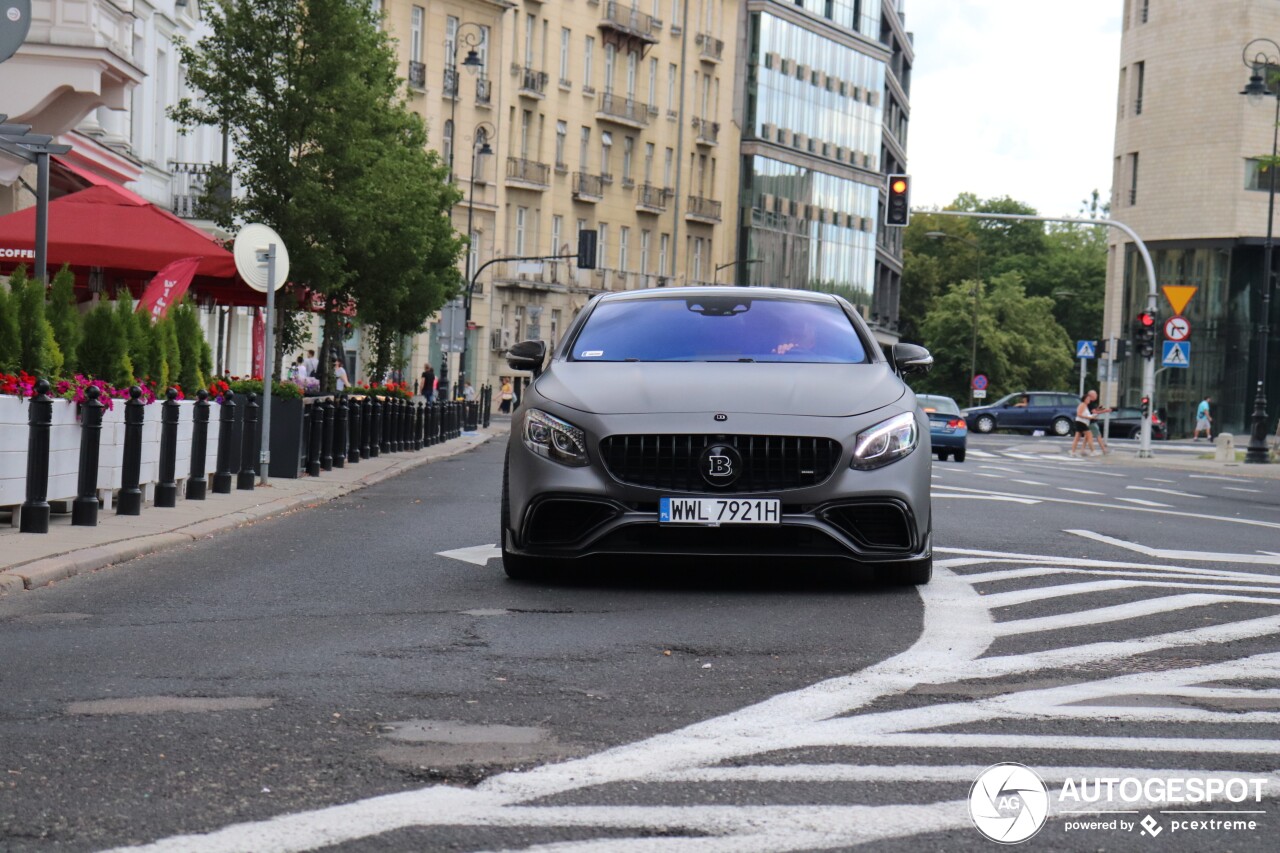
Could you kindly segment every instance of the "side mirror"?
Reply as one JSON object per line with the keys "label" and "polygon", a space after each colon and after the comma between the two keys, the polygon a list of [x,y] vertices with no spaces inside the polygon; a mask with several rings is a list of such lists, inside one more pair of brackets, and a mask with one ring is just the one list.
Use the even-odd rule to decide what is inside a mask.
{"label": "side mirror", "polygon": [[933,357],[926,348],[917,345],[900,343],[893,346],[891,352],[894,368],[901,375],[928,373],[933,364]]}
{"label": "side mirror", "polygon": [[508,351],[506,356],[509,367],[515,371],[531,371],[535,378],[542,372],[546,354],[546,342],[538,340],[526,340],[513,345]]}

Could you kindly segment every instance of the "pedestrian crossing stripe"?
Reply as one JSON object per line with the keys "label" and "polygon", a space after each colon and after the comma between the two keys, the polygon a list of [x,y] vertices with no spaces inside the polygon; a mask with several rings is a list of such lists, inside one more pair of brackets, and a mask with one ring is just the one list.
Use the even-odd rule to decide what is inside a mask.
{"label": "pedestrian crossing stripe", "polygon": [[1162,366],[1169,367],[1178,367],[1185,368],[1189,367],[1189,359],[1190,341],[1185,341],[1163,341]]}

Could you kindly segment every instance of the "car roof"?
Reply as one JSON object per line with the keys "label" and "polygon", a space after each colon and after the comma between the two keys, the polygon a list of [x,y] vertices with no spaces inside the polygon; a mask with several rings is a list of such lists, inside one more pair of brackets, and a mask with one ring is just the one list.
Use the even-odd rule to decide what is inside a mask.
{"label": "car roof", "polygon": [[772,299],[792,299],[816,302],[825,302],[838,304],[837,298],[834,294],[787,288],[765,287],[709,286],[691,286],[689,287],[666,287],[607,293],[600,297],[601,301],[626,301],[644,299],[670,297],[685,298],[709,295],[746,297]]}

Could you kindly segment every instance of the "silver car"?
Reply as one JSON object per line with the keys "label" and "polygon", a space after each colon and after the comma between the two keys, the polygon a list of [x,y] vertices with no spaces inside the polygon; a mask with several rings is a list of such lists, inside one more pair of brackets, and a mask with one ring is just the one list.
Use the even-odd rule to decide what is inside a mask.
{"label": "silver car", "polygon": [[694,287],[612,293],[596,297],[579,313],[546,366],[546,345],[539,341],[520,342],[507,353],[510,367],[536,375],[511,422],[501,502],[501,547],[505,571],[511,578],[535,578],[557,568],[616,555],[669,555],[839,558],[873,566],[892,583],[925,584],[932,575],[929,422],[901,375],[928,370],[933,358],[921,347],[898,343],[887,358],[852,305],[833,295],[783,289]]}

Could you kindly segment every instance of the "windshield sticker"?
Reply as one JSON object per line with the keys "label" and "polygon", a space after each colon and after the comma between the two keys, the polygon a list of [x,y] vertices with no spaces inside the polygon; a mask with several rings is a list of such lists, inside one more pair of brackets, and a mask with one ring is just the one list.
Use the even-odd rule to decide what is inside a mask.
{"label": "windshield sticker", "polygon": [[588,350],[581,353],[580,357],[587,358],[600,357],[604,355],[604,351],[600,350]]}

